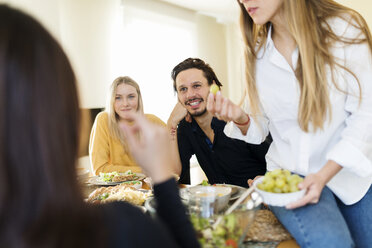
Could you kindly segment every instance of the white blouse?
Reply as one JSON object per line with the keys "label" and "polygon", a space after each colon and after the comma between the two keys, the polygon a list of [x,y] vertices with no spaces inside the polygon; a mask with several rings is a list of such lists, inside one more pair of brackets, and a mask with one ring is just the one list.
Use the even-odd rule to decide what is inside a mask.
{"label": "white blouse", "polygon": [[[362,101],[359,106],[359,91],[358,84],[354,77],[342,69],[337,69],[335,77],[338,85],[342,88],[344,92],[339,91],[330,83],[330,100],[332,107],[332,115],[328,117],[323,129],[307,133],[300,129],[298,122],[298,111],[300,91],[294,72],[288,63],[275,47],[271,37],[271,30],[270,28],[266,45],[258,54],[256,74],[256,80],[261,104],[262,114],[257,120],[252,119],[247,135],[243,135],[237,126],[231,122],[226,125],[225,130],[226,135],[255,144],[261,144],[270,131],[273,141],[266,156],[267,166],[269,171],[279,168],[287,169],[291,171],[305,176],[311,173],[316,173],[325,165],[328,160],[333,160],[344,168],[332,178],[327,185],[345,204],[352,204],[358,202],[365,194],[371,185],[372,179],[372,61],[371,52],[367,44],[346,45],[337,43],[333,46],[332,52],[339,62],[351,70],[358,77],[362,90]],[[329,21],[329,23],[337,35],[345,37],[354,38],[362,33],[340,18],[336,18]],[[297,48],[293,53],[292,58],[293,68],[296,68],[299,53]],[[331,73],[328,69],[329,83],[331,80]],[[245,111],[249,114],[249,108],[245,106]]]}

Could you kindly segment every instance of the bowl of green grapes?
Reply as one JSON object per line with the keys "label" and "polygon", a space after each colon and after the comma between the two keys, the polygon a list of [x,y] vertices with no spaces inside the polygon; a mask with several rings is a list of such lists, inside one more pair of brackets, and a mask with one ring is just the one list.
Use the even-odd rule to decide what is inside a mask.
{"label": "bowl of green grapes", "polygon": [[298,184],[303,181],[303,178],[296,174],[293,174],[287,170],[277,169],[266,173],[265,176],[255,180],[254,185],[256,187],[256,191],[260,194],[263,199],[263,202],[269,205],[283,207],[290,203],[294,202],[302,198],[305,194],[305,190],[301,190],[298,188]]}

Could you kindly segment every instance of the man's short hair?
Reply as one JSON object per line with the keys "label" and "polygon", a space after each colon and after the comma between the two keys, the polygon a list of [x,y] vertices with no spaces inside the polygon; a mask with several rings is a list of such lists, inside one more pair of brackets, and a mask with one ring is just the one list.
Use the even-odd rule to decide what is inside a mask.
{"label": "man's short hair", "polygon": [[213,85],[213,80],[220,89],[222,86],[221,82],[218,79],[215,73],[211,67],[206,63],[202,60],[198,58],[187,58],[172,69],[171,76],[173,80],[173,86],[175,91],[177,92],[176,83],[176,78],[179,73],[185,70],[195,68],[200,70],[204,72],[203,73],[208,82],[208,85]]}

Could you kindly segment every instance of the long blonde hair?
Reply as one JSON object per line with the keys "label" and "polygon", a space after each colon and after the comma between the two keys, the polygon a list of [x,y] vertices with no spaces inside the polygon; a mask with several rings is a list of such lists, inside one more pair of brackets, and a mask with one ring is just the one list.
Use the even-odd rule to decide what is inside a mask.
{"label": "long blonde hair", "polygon": [[143,107],[143,103],[140,89],[138,84],[131,78],[127,76],[122,76],[124,77],[119,77],[115,79],[111,85],[110,90],[110,95],[106,110],[107,111],[109,116],[108,121],[108,125],[110,133],[113,137],[117,138],[121,142],[124,147],[127,147],[125,140],[120,128],[119,127],[119,117],[114,108],[115,100],[116,95],[118,86],[122,84],[126,84],[134,87],[135,88],[138,95],[137,113],[138,112],[143,114],[144,112]]}
{"label": "long blonde hair", "polygon": [[[354,73],[336,61],[330,49],[334,42],[342,42],[345,44],[360,44],[366,42],[372,52],[372,41],[370,32],[366,23],[362,16],[355,11],[331,0],[284,0],[283,6],[283,10],[289,30],[298,46],[300,56],[299,57],[297,68],[295,72],[301,91],[299,106],[298,119],[299,124],[302,130],[309,133],[309,126],[311,123],[314,129],[322,129],[328,112],[330,117],[332,111],[329,96],[329,86],[327,80],[326,65],[330,66],[332,73],[332,82],[338,90],[341,90],[335,81],[333,73],[336,66],[342,68],[355,77],[358,83],[358,79]],[[267,23],[263,25],[256,25],[248,14],[243,5],[238,0],[241,10],[240,24],[245,46],[246,76],[248,96],[253,116],[259,114],[259,98],[255,78],[257,52],[264,46],[271,23]],[[333,32],[327,21],[333,17],[339,17],[348,22],[354,27],[360,30],[363,35],[357,38],[351,39],[338,36]],[[361,89],[359,84],[359,95],[361,101]]]}

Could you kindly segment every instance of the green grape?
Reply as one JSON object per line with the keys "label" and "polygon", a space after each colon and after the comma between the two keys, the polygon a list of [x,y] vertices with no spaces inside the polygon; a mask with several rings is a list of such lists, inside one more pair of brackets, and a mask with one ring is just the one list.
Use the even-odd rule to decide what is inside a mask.
{"label": "green grape", "polygon": [[271,172],[266,172],[264,176],[264,178],[273,178],[273,176]]}
{"label": "green grape", "polygon": [[216,95],[216,94],[219,90],[219,88],[216,84],[212,84],[210,88],[210,92],[214,95]]}
{"label": "green grape", "polygon": [[269,179],[270,178],[265,175],[263,178],[262,183],[266,183]]}
{"label": "green grape", "polygon": [[287,181],[290,183],[296,182],[297,180],[296,176],[293,174],[287,177]]}
{"label": "green grape", "polygon": [[284,180],[282,181],[286,182],[286,176],[282,174],[278,175],[278,177],[277,175],[276,180]]}
{"label": "green grape", "polygon": [[290,186],[287,184],[285,184],[282,189],[283,193],[289,193],[290,191]]}
{"label": "green grape", "polygon": [[278,188],[282,189],[286,183],[284,179],[280,178],[277,178],[275,181],[275,186]]}
{"label": "green grape", "polygon": [[298,190],[298,189],[297,185],[291,185],[290,188],[290,192],[297,192]]}
{"label": "green grape", "polygon": [[274,184],[270,185],[266,184],[262,185],[264,186],[264,189],[263,190],[268,192],[272,192],[273,188],[274,188]]}
{"label": "green grape", "polygon": [[295,174],[293,176],[295,179],[296,180],[298,181],[302,179],[301,178],[299,175]]}
{"label": "green grape", "polygon": [[273,188],[275,186],[275,182],[274,179],[271,178],[267,180],[265,184],[267,188]]}
{"label": "green grape", "polygon": [[280,188],[276,187],[273,188],[273,193],[282,193],[282,190]]}
{"label": "green grape", "polygon": [[261,189],[259,190],[264,190],[265,192],[266,189],[265,184],[261,183],[257,185],[257,188]]}
{"label": "green grape", "polygon": [[286,176],[290,176],[291,174],[292,173],[288,170],[283,170],[283,174]]}
{"label": "green grape", "polygon": [[276,169],[272,171],[271,170],[271,175],[276,177],[277,176],[281,174],[282,172],[282,170],[280,169]]}

